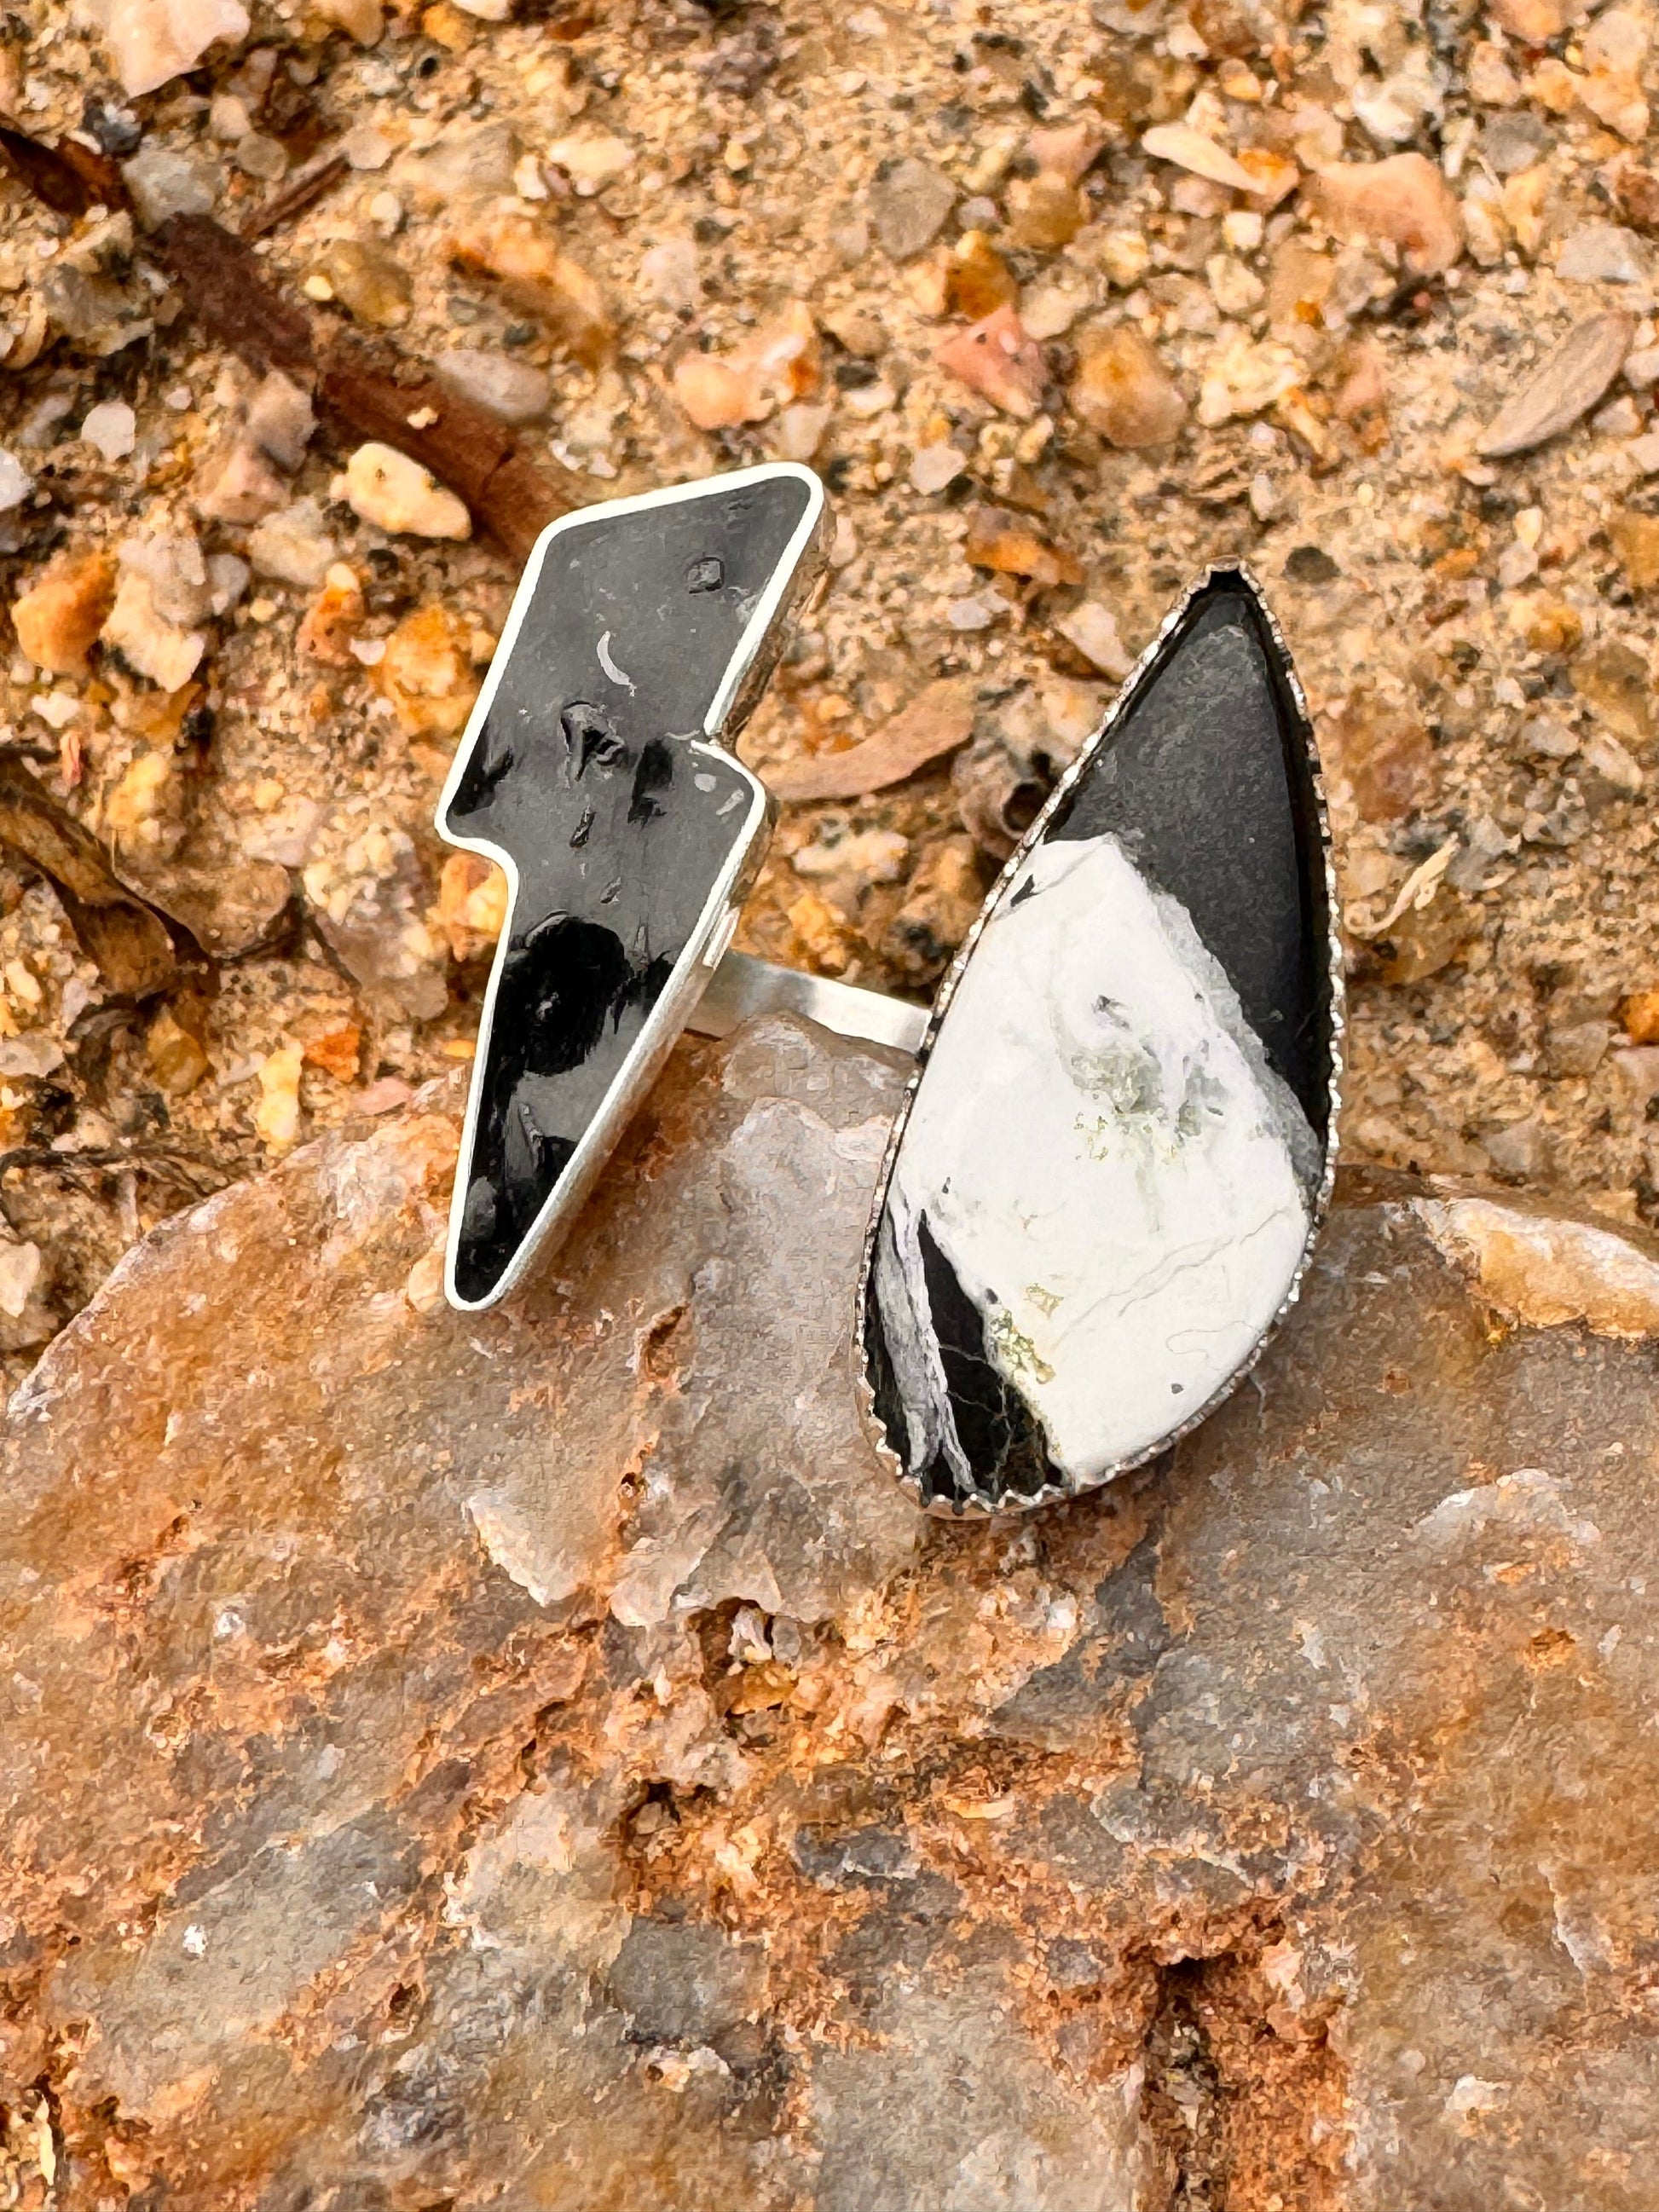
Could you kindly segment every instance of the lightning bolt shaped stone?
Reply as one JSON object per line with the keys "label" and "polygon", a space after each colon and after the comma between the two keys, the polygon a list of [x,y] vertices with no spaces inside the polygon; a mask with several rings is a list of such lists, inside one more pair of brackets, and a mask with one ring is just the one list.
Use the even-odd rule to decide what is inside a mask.
{"label": "lightning bolt shaped stone", "polygon": [[566,1230],[679,1033],[727,942],[769,838],[773,809],[761,782],[716,741],[739,730],[781,651],[788,617],[817,574],[825,510],[822,485],[808,469],[779,463],[581,510],[551,525],[533,548],[491,669],[447,778],[435,822],[447,842],[497,860],[509,877],[510,906],[485,998],[452,1212],[445,1279],[450,1303],[465,1310],[492,1305],[521,1279],[534,1253]]}

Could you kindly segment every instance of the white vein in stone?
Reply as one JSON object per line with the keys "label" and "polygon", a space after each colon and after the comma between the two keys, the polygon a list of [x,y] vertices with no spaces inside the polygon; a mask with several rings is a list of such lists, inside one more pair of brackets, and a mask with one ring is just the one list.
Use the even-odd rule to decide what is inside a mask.
{"label": "white vein in stone", "polygon": [[918,1471],[939,1450],[960,1480],[969,1477],[927,1311],[918,1230],[921,1216],[986,1322],[990,1357],[1038,1419],[1056,1467],[1085,1481],[1153,1450],[1248,1362],[1290,1290],[1306,1248],[1322,1148],[1293,1092],[1269,1066],[1231,983],[1177,900],[1145,881],[1115,836],[1042,845],[985,928],[940,1027],[899,1149],[875,1259],[874,1288]]}

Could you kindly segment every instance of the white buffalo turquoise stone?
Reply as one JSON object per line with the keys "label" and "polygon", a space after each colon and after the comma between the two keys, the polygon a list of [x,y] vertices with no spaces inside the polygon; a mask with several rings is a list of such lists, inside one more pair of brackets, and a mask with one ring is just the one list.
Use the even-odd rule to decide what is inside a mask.
{"label": "white buffalo turquoise stone", "polygon": [[1148,1452],[1218,1394],[1252,1356],[1292,1288],[1310,1237],[1323,1147],[1290,1086],[1270,1067],[1232,985],[1177,900],[1146,880],[1113,835],[1039,844],[984,928],[936,1039],[896,1158],[875,1256],[872,1291],[916,1469],[940,1456],[965,1494],[982,1478],[958,1437],[958,1407],[948,1382],[925,1274],[927,1236],[982,1320],[985,1357],[1035,1420],[1055,1470],[1084,1485]]}

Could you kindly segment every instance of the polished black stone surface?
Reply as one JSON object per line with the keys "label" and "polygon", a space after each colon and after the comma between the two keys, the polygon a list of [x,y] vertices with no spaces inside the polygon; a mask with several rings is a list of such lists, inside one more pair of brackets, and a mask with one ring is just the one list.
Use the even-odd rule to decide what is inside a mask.
{"label": "polished black stone surface", "polygon": [[1066,840],[1115,833],[1148,879],[1181,900],[1206,946],[1227,972],[1272,1066],[1291,1084],[1316,1132],[1324,1136],[1330,1105],[1328,931],[1323,860],[1316,828],[1310,743],[1287,682],[1287,665],[1255,592],[1237,572],[1223,572],[1196,599],[1047,834]]}
{"label": "polished black stone surface", "polygon": [[765,590],[787,561],[812,494],[801,473],[780,471],[734,484],[715,478],[688,497],[596,510],[553,538],[495,679],[483,723],[439,825],[443,833],[512,857],[519,879],[475,1075],[477,1109],[471,1154],[460,1165],[466,1197],[452,1249],[455,1290],[467,1304],[488,1299],[501,1284],[678,966],[697,954],[691,942],[723,871],[754,834],[755,779],[699,737]]}
{"label": "polished black stone surface", "polygon": [[[1247,578],[1223,570],[1200,589],[1103,734],[1086,754],[1074,785],[1022,857],[1049,842],[1115,836],[1147,883],[1178,899],[1206,949],[1224,970],[1268,1063],[1293,1092],[1320,1146],[1328,1145],[1335,1030],[1325,863],[1312,736],[1296,702],[1286,658]],[[1029,1503],[1072,1488],[1069,1473],[1050,1458],[1042,1425],[993,1352],[989,1317],[967,1292],[923,1215],[917,1224],[926,1331],[948,1396],[956,1438],[970,1471],[965,1483],[940,1449],[919,1449],[874,1279],[866,1285],[863,1305],[864,1347],[875,1413],[924,1503],[952,1508]],[[1178,1431],[1193,1407],[1172,1398],[1169,1432]],[[1030,891],[1014,869],[1006,899]],[[878,1219],[878,1250],[886,1229],[884,1191]]]}

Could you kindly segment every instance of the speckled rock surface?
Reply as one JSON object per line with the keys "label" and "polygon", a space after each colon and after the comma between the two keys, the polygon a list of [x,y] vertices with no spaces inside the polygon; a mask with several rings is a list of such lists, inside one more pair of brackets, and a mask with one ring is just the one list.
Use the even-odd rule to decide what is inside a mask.
{"label": "speckled rock surface", "polygon": [[[916,1516],[872,1461],[853,1412],[845,1345],[856,1253],[901,1065],[781,1019],[682,1050],[554,1277],[489,1316],[453,1316],[434,1296],[460,1090],[436,1085],[398,1118],[356,1122],[157,1231],[50,1350],[7,1417],[0,1580],[0,2194],[27,2207],[538,2206],[672,2212],[1171,2212],[1174,2207],[1634,2210],[1649,2202],[1659,2094],[1651,2022],[1655,1514],[1655,1354],[1639,1329],[1653,1255],[1606,1224],[1584,1239],[1358,1184],[1343,1192],[1302,1304],[1251,1382],[1171,1462],[1097,1498],[1006,1525],[955,1528]],[[1529,1325],[1517,1272],[1540,1249],[1553,1271],[1541,1307],[1616,1324]]]}

